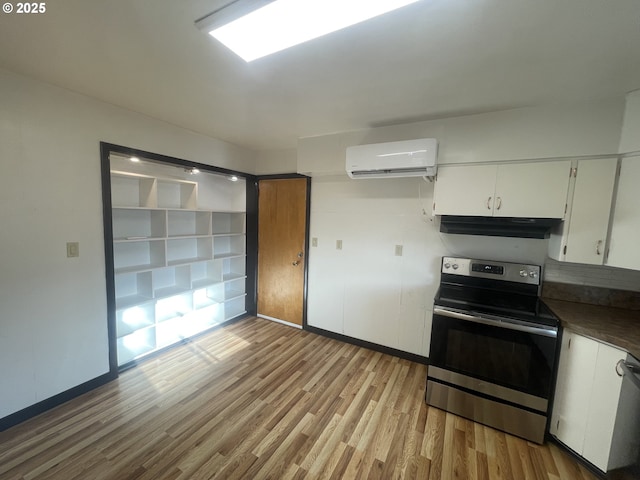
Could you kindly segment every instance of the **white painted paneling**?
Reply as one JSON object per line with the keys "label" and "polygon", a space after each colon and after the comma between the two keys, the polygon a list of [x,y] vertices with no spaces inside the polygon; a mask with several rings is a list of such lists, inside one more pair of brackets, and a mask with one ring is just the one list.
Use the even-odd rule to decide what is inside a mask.
{"label": "white painted paneling", "polygon": [[[343,274],[344,266],[344,250],[336,250],[336,240],[340,239],[344,231],[348,228],[350,219],[346,216],[341,217],[323,212],[313,212],[310,230],[310,239],[316,238],[317,247],[310,243],[309,258],[309,285],[307,303],[307,321],[309,325],[340,334],[344,334],[344,302],[345,278]],[[316,185],[312,185],[313,192]]]}
{"label": "white painted paneling", "polygon": [[640,192],[638,188],[640,184],[640,156],[622,158],[618,187],[615,199],[614,213],[612,223],[609,254],[606,264],[612,266],[640,270],[640,220],[639,206],[640,202]]}
{"label": "white painted paneling", "polygon": [[298,172],[316,175],[345,174],[345,151],[347,146],[421,138],[435,138],[439,141],[438,163],[443,164],[572,157],[613,153],[618,152],[624,107],[624,98],[618,98],[585,104],[532,107],[389,126],[322,136],[301,138],[298,143]]}
{"label": "white painted paneling", "polygon": [[619,149],[619,153],[627,153],[640,151],[640,90],[635,91],[627,94],[621,135]]}
{"label": "white painted paneling", "polygon": [[[430,330],[432,301],[439,281],[438,266],[443,253],[437,229],[429,212],[432,199],[433,185],[421,179],[393,179],[356,181],[341,177],[316,177],[312,185],[312,204],[310,237],[318,239],[318,246],[310,248],[308,319],[310,325],[416,354],[427,355]],[[402,256],[396,256],[396,245],[402,246]],[[336,240],[342,240],[342,250],[336,250]]]}
{"label": "white painted paneling", "polygon": [[[0,208],[0,249],[3,253],[0,268],[0,365],[0,418],[15,412],[102,375],[108,371],[107,313],[99,145],[100,140],[227,168],[253,172],[255,153],[218,140],[199,135],[141,115],[11,73],[0,70]],[[66,259],[66,243],[70,241],[79,242],[80,257]]]}

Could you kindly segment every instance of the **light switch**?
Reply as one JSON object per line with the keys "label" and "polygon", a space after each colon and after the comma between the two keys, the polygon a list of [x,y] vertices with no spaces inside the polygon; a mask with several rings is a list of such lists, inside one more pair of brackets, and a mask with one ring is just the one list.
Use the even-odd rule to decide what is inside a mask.
{"label": "light switch", "polygon": [[396,245],[395,248],[395,256],[402,256],[403,252],[403,246],[401,245]]}
{"label": "light switch", "polygon": [[71,258],[74,257],[79,257],[79,243],[77,242],[67,242],[66,246],[67,250],[67,257]]}
{"label": "light switch", "polygon": [[336,249],[338,250],[342,250],[342,240],[336,240]]}
{"label": "light switch", "polygon": [[318,239],[317,237],[313,237],[312,240],[312,247],[317,247],[318,245]]}

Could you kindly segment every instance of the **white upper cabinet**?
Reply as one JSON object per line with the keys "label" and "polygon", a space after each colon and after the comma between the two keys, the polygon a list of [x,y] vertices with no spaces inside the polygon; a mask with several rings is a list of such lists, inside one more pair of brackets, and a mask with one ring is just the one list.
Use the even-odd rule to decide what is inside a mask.
{"label": "white upper cabinet", "polygon": [[563,218],[565,214],[571,162],[567,161],[499,165],[496,186],[494,216],[511,217]]}
{"label": "white upper cabinet", "polygon": [[434,191],[434,215],[456,215],[543,218],[563,218],[565,213],[571,161],[560,161],[482,165],[440,166]]}
{"label": "white upper cabinet", "polygon": [[441,215],[492,216],[497,169],[497,165],[479,165],[475,166],[439,166],[434,194],[434,214]]}
{"label": "white upper cabinet", "polygon": [[640,270],[640,231],[640,156],[622,158],[618,187],[615,202],[611,233],[609,256],[606,262],[607,265],[631,269]]}
{"label": "white upper cabinet", "polygon": [[604,159],[585,159],[577,161],[574,189],[569,201],[569,212],[564,224],[556,234],[552,234],[549,256],[558,260],[585,264],[602,265],[605,259],[607,236],[618,161],[616,157]]}

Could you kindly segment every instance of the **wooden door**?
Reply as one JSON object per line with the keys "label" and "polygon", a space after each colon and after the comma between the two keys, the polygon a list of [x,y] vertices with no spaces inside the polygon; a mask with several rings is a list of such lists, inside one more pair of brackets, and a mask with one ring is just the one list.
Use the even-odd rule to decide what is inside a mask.
{"label": "wooden door", "polygon": [[306,251],[305,250],[307,206],[307,178],[294,178],[292,179],[271,179],[259,181],[258,220],[258,268],[257,313],[261,316],[302,326],[303,320],[304,281]]}

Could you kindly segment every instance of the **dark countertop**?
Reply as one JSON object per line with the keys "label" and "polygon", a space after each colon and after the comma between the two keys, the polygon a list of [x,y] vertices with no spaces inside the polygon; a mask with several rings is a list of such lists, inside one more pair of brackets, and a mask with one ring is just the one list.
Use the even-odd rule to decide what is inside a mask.
{"label": "dark countertop", "polygon": [[562,327],[581,335],[587,336],[623,349],[632,354],[636,359],[640,359],[640,310],[636,310],[568,301],[542,297],[543,301],[560,320]]}

